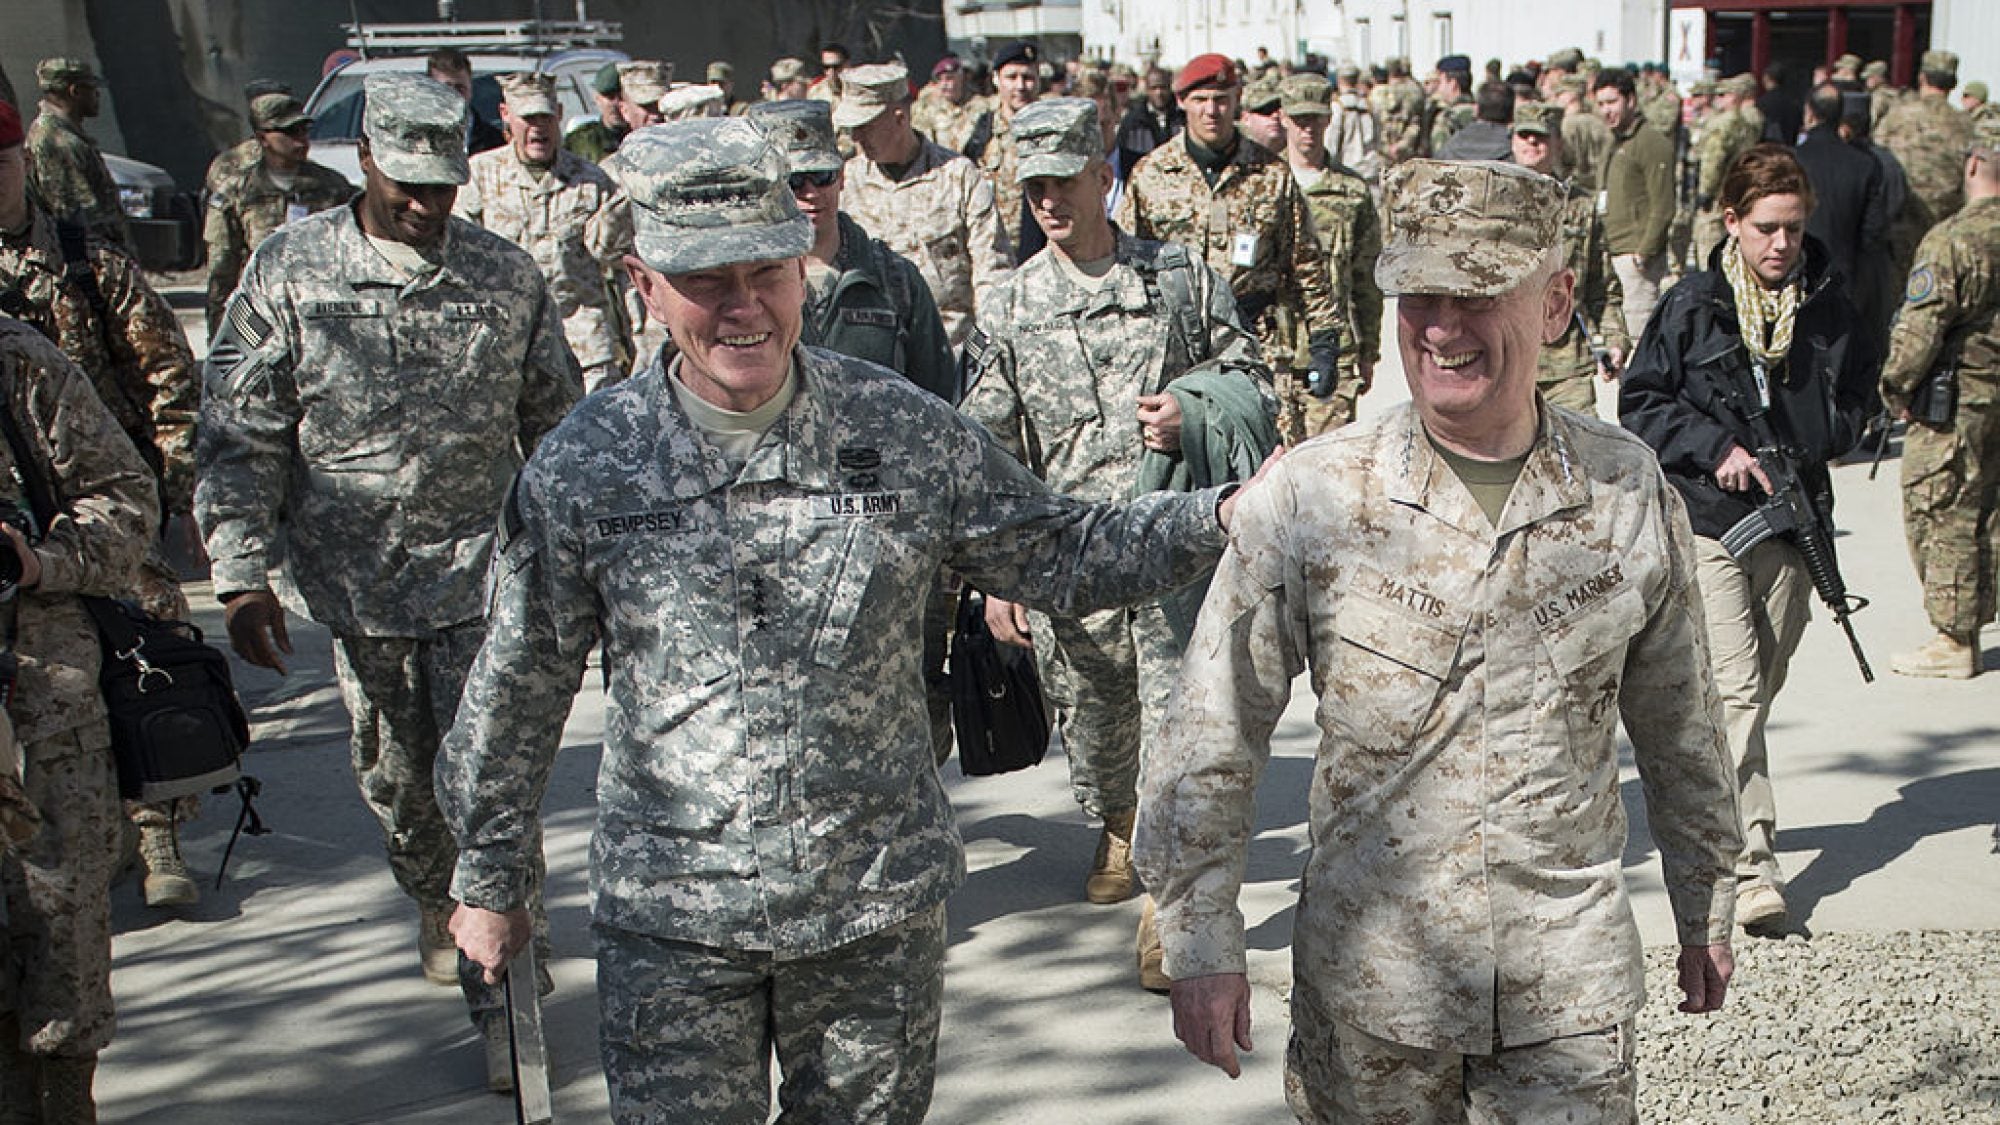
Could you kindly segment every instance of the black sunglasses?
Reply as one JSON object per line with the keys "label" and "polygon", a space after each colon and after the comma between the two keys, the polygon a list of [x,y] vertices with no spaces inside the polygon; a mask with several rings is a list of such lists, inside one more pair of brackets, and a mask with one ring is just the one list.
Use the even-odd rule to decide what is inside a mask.
{"label": "black sunglasses", "polygon": [[829,187],[834,183],[838,175],[838,170],[793,173],[789,177],[789,185],[795,193],[808,185],[822,189]]}

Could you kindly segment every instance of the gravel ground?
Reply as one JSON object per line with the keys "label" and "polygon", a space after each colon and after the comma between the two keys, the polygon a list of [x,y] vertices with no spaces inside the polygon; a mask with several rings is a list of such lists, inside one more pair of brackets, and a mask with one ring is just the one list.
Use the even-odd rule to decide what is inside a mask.
{"label": "gravel ground", "polygon": [[1904,1122],[1914,1125],[2000,1124],[2000,931],[1903,933],[1842,933],[1774,940],[1743,937],[1735,943],[1736,972],[1723,1013],[1698,1019],[1675,1012],[1674,948],[1651,949],[1647,959],[1649,1002],[1639,1018],[1640,1115],[1643,1121],[1695,1125],[1768,1125],[1779,1122],[1815,1123]]}

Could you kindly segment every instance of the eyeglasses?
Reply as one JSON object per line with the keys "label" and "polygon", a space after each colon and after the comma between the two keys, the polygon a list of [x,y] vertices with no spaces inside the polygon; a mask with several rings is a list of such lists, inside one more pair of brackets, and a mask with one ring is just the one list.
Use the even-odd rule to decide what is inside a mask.
{"label": "eyeglasses", "polygon": [[839,175],[837,170],[794,173],[789,176],[789,185],[795,193],[809,185],[814,188],[823,189],[831,186]]}

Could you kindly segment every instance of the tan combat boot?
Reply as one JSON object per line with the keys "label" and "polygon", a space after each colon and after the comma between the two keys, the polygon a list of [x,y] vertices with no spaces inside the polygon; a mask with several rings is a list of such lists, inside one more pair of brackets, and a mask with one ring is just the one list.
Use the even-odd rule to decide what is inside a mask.
{"label": "tan combat boot", "polygon": [[459,953],[449,929],[452,908],[448,906],[439,910],[423,909],[420,922],[419,947],[424,976],[431,983],[441,986],[455,986],[459,984],[458,967]]}
{"label": "tan combat boot", "polygon": [[170,823],[147,825],[140,828],[140,853],[146,872],[143,883],[144,900],[148,906],[157,907],[192,905],[199,899],[198,887],[190,875],[179,850],[176,826]]}
{"label": "tan combat boot", "polygon": [[40,1073],[42,1125],[97,1125],[92,1088],[97,1058],[95,1054],[81,1057],[46,1057],[41,1060]]}
{"label": "tan combat boot", "polygon": [[1157,929],[1154,900],[1148,894],[1144,899],[1143,910],[1136,937],[1136,952],[1140,983],[1146,990],[1158,993],[1170,992],[1172,980],[1164,969],[1164,953]]}
{"label": "tan combat boot", "polygon": [[1968,679],[1980,672],[1980,653],[1976,643],[1939,632],[1926,644],[1914,651],[1893,655],[1892,668],[1896,673],[1912,677]]}
{"label": "tan combat boot", "polygon": [[1788,907],[1779,889],[1766,881],[1744,883],[1738,889],[1735,919],[1738,925],[1748,931],[1769,931],[1781,929],[1787,920]]}
{"label": "tan combat boot", "polygon": [[1086,899],[1093,904],[1114,904],[1130,898],[1136,890],[1136,879],[1132,865],[1131,845],[1136,810],[1127,810],[1106,816],[1091,871],[1086,879]]}

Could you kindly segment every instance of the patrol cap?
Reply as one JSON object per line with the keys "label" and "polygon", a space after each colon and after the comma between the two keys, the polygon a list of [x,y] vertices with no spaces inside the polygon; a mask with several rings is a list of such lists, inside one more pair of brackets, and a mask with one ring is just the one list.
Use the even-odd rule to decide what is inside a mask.
{"label": "patrol cap", "polygon": [[597,94],[607,97],[619,97],[622,89],[618,66],[617,62],[608,62],[597,70],[592,80],[592,88]]}
{"label": "patrol cap", "polygon": [[426,76],[412,72],[379,72],[365,76],[363,130],[373,161],[386,177],[406,183],[463,185],[470,179],[465,143],[468,105],[453,89]]}
{"label": "patrol cap", "polygon": [[1034,177],[1071,177],[1083,171],[1093,159],[1104,156],[1103,138],[1099,129],[1096,102],[1086,98],[1064,97],[1040,100],[1020,110],[1014,117],[1011,128],[1016,142],[1018,159],[1016,180],[1023,183]]}
{"label": "patrol cap", "polygon": [[1863,78],[1886,78],[1889,72],[1888,64],[1881,60],[1873,60],[1864,65],[1861,72]]}
{"label": "patrol cap", "polygon": [[1361,69],[1356,63],[1342,63],[1336,70],[1336,77],[1342,81],[1355,82],[1359,80],[1361,75]]}
{"label": "patrol cap", "polygon": [[1922,55],[1919,69],[1923,72],[1949,75],[1955,78],[1959,63],[1959,58],[1955,53],[1945,50],[1929,50]]}
{"label": "patrol cap", "polygon": [[909,99],[908,74],[906,67],[900,63],[891,62],[850,68],[843,72],[841,93],[833,111],[833,123],[841,129],[852,129],[865,125],[892,107],[906,103]]}
{"label": "patrol cap", "polygon": [[1278,109],[1282,98],[1280,81],[1276,77],[1267,75],[1257,79],[1246,86],[1241,105],[1244,111],[1259,113],[1269,113]]}
{"label": "patrol cap", "polygon": [[788,259],[804,255],[813,243],[813,227],[799,210],[787,182],[790,169],[777,144],[757,125],[737,116],[687,119],[635,130],[621,145],[622,183],[631,200],[636,253],[650,268],[671,276],[740,263]]}
{"label": "patrol cap", "polygon": [[57,56],[39,60],[35,69],[38,86],[44,92],[57,91],[73,83],[99,85],[99,79],[90,64],[81,58],[69,56]]}
{"label": "patrol cap", "polygon": [[1586,92],[1587,82],[1585,78],[1578,74],[1573,73],[1562,76],[1557,82],[1557,91],[1575,94],[1582,94]]}
{"label": "patrol cap", "polygon": [[19,111],[9,102],[0,98],[0,149],[10,148],[24,143],[25,135]]}
{"label": "patrol cap", "polygon": [[772,64],[769,71],[770,80],[775,86],[806,78],[806,65],[802,60],[792,57],[781,57]]}
{"label": "patrol cap", "polygon": [[310,123],[312,118],[306,115],[300,101],[290,93],[274,92],[260,95],[250,103],[250,118],[254,129],[258,131],[284,131],[302,123]]}
{"label": "patrol cap", "polygon": [[1717,87],[1718,93],[1744,97],[1754,97],[1757,92],[1757,83],[1755,78],[1747,72],[1734,75],[1721,81]]}
{"label": "patrol cap", "polygon": [[1188,61],[1175,76],[1172,87],[1175,95],[1179,97],[1199,88],[1208,87],[1223,89],[1235,87],[1238,83],[1235,66],[1226,56],[1216,53],[1209,53],[1196,56]]}
{"label": "patrol cap", "polygon": [[1989,96],[1989,90],[1987,84],[1982,81],[1975,80],[1964,84],[1960,91],[1963,95],[1972,97],[1982,102],[1987,100]]}
{"label": "patrol cap", "polygon": [[1573,71],[1580,67],[1584,58],[1582,50],[1572,47],[1558,50],[1549,55],[1544,64],[1549,68]]}
{"label": "patrol cap", "polygon": [[662,116],[669,120],[708,115],[713,108],[721,106],[725,99],[724,91],[717,85],[704,83],[700,84],[682,84],[675,86],[659,99],[657,105]]}
{"label": "patrol cap", "polygon": [[1713,96],[1717,91],[1717,83],[1713,80],[1704,78],[1693,83],[1690,88],[1691,96],[1700,97]]}
{"label": "patrol cap", "polygon": [[992,69],[996,72],[1007,65],[1019,63],[1034,65],[1041,62],[1039,51],[1034,43],[1027,41],[1015,41],[1005,46],[994,58]]}
{"label": "patrol cap", "polygon": [[1987,113],[1979,116],[1971,122],[1972,149],[2000,155],[2000,114]]}
{"label": "patrol cap", "polygon": [[1281,84],[1282,98],[1281,107],[1288,116],[1295,118],[1317,116],[1330,117],[1334,86],[1323,77],[1317,74],[1303,73],[1289,76]]}
{"label": "patrol cap", "polygon": [[792,173],[828,172],[840,169],[844,163],[838,151],[831,105],[818,99],[789,99],[752,105],[744,116],[762,129],[783,152]]}
{"label": "patrol cap", "polygon": [[706,82],[715,83],[733,81],[734,73],[733,65],[726,60],[716,60],[708,64],[705,73]]}
{"label": "patrol cap", "polygon": [[626,100],[642,106],[654,106],[669,91],[672,69],[670,65],[654,60],[637,60],[618,64],[621,95]]}
{"label": "patrol cap", "polygon": [[560,115],[553,74],[520,72],[502,75],[498,80],[506,107],[512,115],[522,117],[540,115]]}
{"label": "patrol cap", "polygon": [[1542,266],[1559,243],[1563,192],[1555,180],[1510,163],[1494,161],[1442,161],[1415,159],[1397,165],[1385,178],[1387,238],[1376,267],[1376,280],[1385,293],[1432,294],[1468,298],[1493,297],[1509,292]]}
{"label": "patrol cap", "polygon": [[1520,133],[1560,136],[1564,110],[1560,105],[1548,102],[1516,100],[1511,127],[1511,132]]}
{"label": "patrol cap", "polygon": [[1858,55],[1851,53],[1844,53],[1837,58],[1833,65],[1833,70],[1844,70],[1856,73],[1862,65],[1862,60]]}

